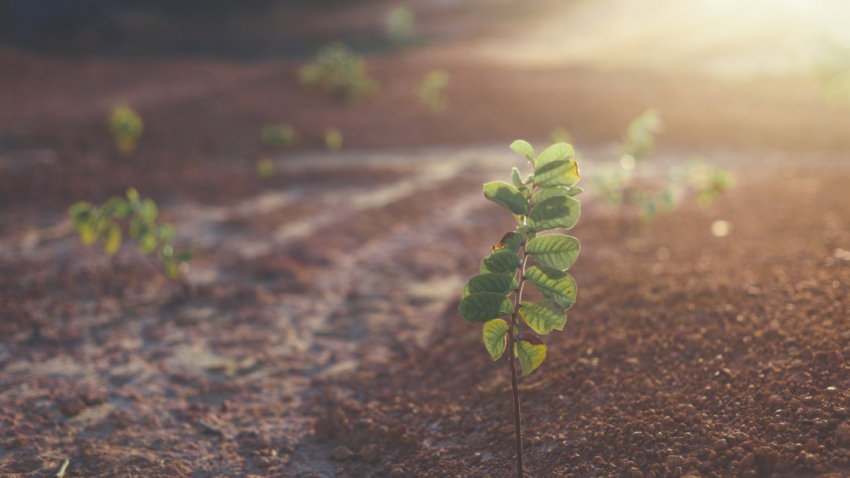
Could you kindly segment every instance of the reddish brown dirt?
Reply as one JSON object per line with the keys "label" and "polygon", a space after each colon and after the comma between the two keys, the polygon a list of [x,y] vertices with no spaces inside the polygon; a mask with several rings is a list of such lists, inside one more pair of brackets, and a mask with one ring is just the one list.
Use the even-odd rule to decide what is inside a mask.
{"label": "reddish brown dirt", "polygon": [[[629,118],[649,105],[660,109],[667,122],[664,154],[713,148],[752,152],[714,154],[739,172],[739,186],[705,212],[687,206],[650,224],[632,224],[627,231],[589,194],[582,220],[573,231],[584,247],[572,271],[581,289],[565,331],[546,338],[550,357],[521,384],[529,476],[844,476],[850,472],[848,289],[850,285],[850,203],[846,112],[825,110],[814,88],[804,80],[730,85],[700,79],[578,69],[523,72],[465,64],[449,53],[431,51],[378,59],[370,65],[383,87],[380,95],[356,105],[342,105],[296,86],[293,65],[196,62],[72,62],[3,54],[0,74],[0,476],[50,476],[69,458],[68,476],[510,477],[513,455],[506,364],[490,362],[480,343],[480,327],[468,324],[455,312],[461,285],[513,220],[480,197],[480,182],[506,175],[513,160],[502,151],[457,145],[544,138],[555,124],[567,126],[584,145],[614,141]],[[63,220],[67,206],[78,199],[101,201],[131,185],[157,200],[180,232],[177,240],[199,254],[188,276],[197,292],[186,297],[128,245],[112,260],[78,243]],[[138,151],[126,159],[115,156],[101,122],[113,103],[122,99],[136,106],[149,125]],[[302,134],[297,151],[279,157],[274,177],[260,181],[254,171],[260,125],[290,120]],[[439,117],[426,114],[409,93],[433,65],[451,71],[450,110]],[[332,124],[344,131],[348,154],[315,153],[322,130]],[[731,236],[716,239],[708,233],[712,220],[723,218],[733,225]]]}

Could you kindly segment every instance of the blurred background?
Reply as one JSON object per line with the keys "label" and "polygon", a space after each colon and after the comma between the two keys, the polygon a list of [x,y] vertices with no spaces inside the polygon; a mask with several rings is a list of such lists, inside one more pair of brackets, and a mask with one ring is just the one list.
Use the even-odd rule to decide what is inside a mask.
{"label": "blurred background", "polygon": [[[823,456],[825,468],[787,468],[799,474],[846,469],[846,414],[847,296],[850,254],[847,181],[850,149],[850,2],[838,0],[0,0],[0,390],[6,440],[0,444],[0,472],[54,474],[64,459],[71,457],[71,476],[128,475],[163,476],[246,476],[251,473],[297,476],[504,476],[510,455],[493,455],[494,428],[476,410],[500,413],[495,365],[480,350],[480,331],[457,316],[461,289],[515,218],[481,196],[481,184],[530,167],[507,146],[522,137],[538,151],[554,142],[572,142],[581,164],[581,220],[572,232],[583,245],[573,273],[581,294],[570,314],[570,332],[550,339],[550,370],[528,377],[542,391],[522,405],[544,437],[536,458],[576,473],[573,444],[549,455],[555,436],[589,442],[582,456],[603,457],[606,473],[626,476],[622,442],[601,448],[599,438],[632,421],[635,403],[658,411],[644,417],[649,441],[638,441],[630,458],[645,472],[682,444],[709,451],[737,429],[753,435],[751,451],[770,444],[786,463],[814,464],[798,442]],[[708,414],[726,417],[709,433],[655,434],[656,425],[693,403]],[[781,429],[772,422],[783,402],[823,392],[826,423],[796,409]],[[729,450],[703,472],[761,474],[731,465],[747,461]],[[729,402],[754,410],[769,403],[745,420]],[[602,393],[601,389],[618,408],[599,408]],[[343,426],[358,427],[350,443]],[[333,457],[337,443],[352,448]]]}

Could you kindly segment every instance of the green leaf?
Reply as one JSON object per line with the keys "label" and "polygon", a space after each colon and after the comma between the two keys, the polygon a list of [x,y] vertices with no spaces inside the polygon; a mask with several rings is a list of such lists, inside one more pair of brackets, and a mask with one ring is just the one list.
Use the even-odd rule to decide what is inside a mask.
{"label": "green leaf", "polygon": [[525,238],[526,230],[525,226],[521,226],[515,231],[506,233],[498,244],[493,247],[493,252],[503,250],[508,250],[518,254],[520,248]]}
{"label": "green leaf", "polygon": [[493,319],[513,314],[513,306],[510,300],[503,294],[491,292],[482,292],[469,295],[463,298],[459,307],[459,311],[466,320],[471,323],[477,323],[486,322]]}
{"label": "green leaf", "polygon": [[106,254],[110,256],[114,255],[120,248],[122,239],[122,233],[118,224],[110,221],[110,225],[106,228],[104,236],[104,249]]}
{"label": "green leaf", "polygon": [[143,236],[147,235],[150,231],[150,227],[142,218],[138,217],[134,217],[130,222],[129,229],[129,235],[134,239],[140,240]]}
{"label": "green leaf", "polygon": [[500,250],[482,259],[480,266],[480,273],[484,274],[490,272],[504,274],[513,274],[519,266],[522,263],[516,253],[508,250]]}
{"label": "green leaf", "polygon": [[567,309],[575,302],[577,291],[576,283],[570,275],[557,269],[542,265],[530,267],[526,270],[524,275],[535,287],[543,296],[558,303],[562,308]]}
{"label": "green leaf", "polygon": [[514,290],[518,287],[517,281],[510,275],[498,273],[486,273],[471,278],[464,286],[462,298],[472,294],[482,292],[492,292],[506,294]]}
{"label": "green leaf", "polygon": [[129,216],[132,211],[130,206],[125,199],[118,197],[113,197],[106,202],[101,208],[104,214],[111,215],[116,218],[123,219]]}
{"label": "green leaf", "polygon": [[72,228],[77,230],[91,220],[93,205],[86,202],[78,202],[69,207],[69,214],[71,218]]}
{"label": "green leaf", "polygon": [[516,215],[526,215],[528,212],[528,200],[523,194],[510,184],[499,181],[484,184],[484,194],[486,198],[504,207]]}
{"label": "green leaf", "polygon": [[523,155],[530,161],[534,164],[535,160],[533,147],[525,140],[515,140],[510,146],[511,149],[519,154]]}
{"label": "green leaf", "polygon": [[179,266],[173,261],[168,261],[163,264],[165,273],[168,278],[172,280],[179,280],[180,276]]}
{"label": "green leaf", "polygon": [[541,231],[559,228],[569,229],[573,227],[579,219],[580,211],[580,203],[575,198],[560,196],[545,199],[532,209],[528,217],[528,224],[530,228],[536,231]]}
{"label": "green leaf", "polygon": [[519,311],[527,324],[538,334],[545,335],[554,330],[562,330],[566,322],[566,312],[554,301],[549,300],[538,302],[523,302],[520,304]]}
{"label": "green leaf", "polygon": [[152,232],[148,232],[139,237],[139,243],[138,248],[142,253],[147,254],[155,250],[158,242],[156,236]]}
{"label": "green leaf", "polygon": [[134,188],[133,189],[132,187],[127,190],[126,194],[130,202],[136,203],[139,202],[140,198],[138,191]]}
{"label": "green leaf", "polygon": [[526,252],[530,254],[534,259],[543,264],[563,271],[569,268],[575,261],[580,251],[580,245],[578,240],[571,236],[556,234],[551,235],[541,236],[529,241],[526,247]]}
{"label": "green leaf", "polygon": [[579,181],[580,175],[577,162],[573,160],[556,160],[537,168],[534,179],[534,184],[540,187],[565,186],[573,186]]}
{"label": "green leaf", "polygon": [[538,170],[555,161],[570,160],[574,157],[574,150],[572,146],[566,143],[556,143],[547,148],[538,156],[536,165]]}
{"label": "green leaf", "polygon": [[554,187],[549,187],[541,189],[531,197],[530,203],[532,207],[547,199],[554,197],[573,197],[583,192],[583,189],[579,187],[572,187],[556,186]]}
{"label": "green leaf", "polygon": [[543,363],[546,357],[547,347],[543,344],[533,344],[524,340],[519,340],[517,343],[516,352],[521,365],[523,375],[526,376],[531,373]]}
{"label": "green leaf", "polygon": [[503,319],[494,319],[484,323],[482,334],[485,347],[494,361],[499,359],[506,347],[506,334],[509,329],[509,325]]}
{"label": "green leaf", "polygon": [[159,223],[157,226],[157,235],[160,240],[166,242],[173,240],[176,231],[173,225],[169,223]]}
{"label": "green leaf", "polygon": [[97,237],[97,232],[94,224],[91,220],[79,225],[78,230],[80,234],[80,239],[83,244],[88,246],[92,244],[96,241]]}
{"label": "green leaf", "polygon": [[517,188],[521,188],[524,184],[520,175],[518,168],[514,167],[512,169],[511,176],[511,180],[513,185]]}
{"label": "green leaf", "polygon": [[143,219],[149,222],[152,222],[156,220],[158,213],[158,208],[156,204],[153,200],[149,198],[145,198],[143,202],[139,213]]}

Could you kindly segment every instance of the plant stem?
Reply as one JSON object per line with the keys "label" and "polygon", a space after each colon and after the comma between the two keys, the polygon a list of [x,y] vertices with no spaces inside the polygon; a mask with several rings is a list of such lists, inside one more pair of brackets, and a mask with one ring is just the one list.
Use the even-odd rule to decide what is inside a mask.
{"label": "plant stem", "polygon": [[511,372],[515,429],[516,454],[517,472],[517,478],[524,478],[523,465],[522,434],[521,427],[521,412],[519,395],[518,390],[518,382],[515,358],[514,346],[515,342],[515,327],[517,323],[517,318],[519,306],[521,302],[523,288],[525,280],[524,273],[527,260],[527,255],[525,251],[526,245],[528,241],[528,232],[526,227],[525,237],[522,244],[520,252],[520,258],[522,262],[513,312],[511,316],[510,330],[508,336],[509,364]]}

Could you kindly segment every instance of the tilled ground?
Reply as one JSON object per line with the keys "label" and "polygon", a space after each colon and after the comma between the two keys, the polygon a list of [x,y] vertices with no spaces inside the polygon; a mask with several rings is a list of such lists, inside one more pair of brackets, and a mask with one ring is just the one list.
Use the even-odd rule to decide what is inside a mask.
{"label": "tilled ground", "polygon": [[[393,94],[368,105],[343,107],[305,96],[299,104],[316,131],[339,113],[360,150],[333,155],[304,151],[277,158],[275,175],[263,181],[255,176],[251,136],[291,91],[267,101],[276,68],[158,64],[167,97],[152,95],[143,82],[122,84],[145,66],[98,66],[103,89],[90,89],[71,65],[23,61],[3,98],[1,150],[0,259],[0,476],[53,476],[65,459],[71,460],[66,476],[497,477],[511,474],[513,451],[506,363],[492,363],[480,343],[480,327],[467,324],[456,312],[462,283],[477,272],[478,261],[513,223],[511,217],[481,197],[480,183],[506,174],[517,159],[507,148],[436,147],[373,152],[364,148],[401,142],[447,144],[504,136],[510,124],[476,103],[488,95],[463,82],[451,104],[483,121],[421,119],[424,132],[388,115]],[[688,204],[648,225],[619,219],[587,193],[582,219],[572,233],[582,241],[582,254],[571,272],[581,288],[564,332],[546,338],[550,355],[541,369],[521,382],[527,461],[530,476],[799,476],[850,473],[848,288],[850,284],[850,172],[842,153],[713,152],[712,158],[737,169],[739,186],[705,212]],[[178,243],[194,248],[198,256],[188,275],[195,293],[186,295],[127,245],[112,261],[74,239],[65,218],[66,207],[77,199],[102,200],[132,184],[161,203],[163,216],[178,225]],[[152,125],[147,141],[132,158],[114,158],[100,123],[101,111],[124,94],[140,101]],[[803,150],[840,148],[847,137],[835,136],[837,122],[813,136],[787,134],[789,126],[777,118],[775,132],[756,120],[743,140],[717,122],[705,134],[738,146],[776,137]],[[799,97],[772,110],[751,111],[753,103],[723,106],[745,118],[794,110]],[[598,116],[586,123],[585,137],[602,138],[620,122]],[[709,226],[719,218],[733,225],[729,237],[712,237]],[[607,149],[581,150],[590,173]],[[540,91],[520,114],[528,118],[547,97]],[[37,78],[52,96],[30,104]],[[559,75],[515,74],[555,85]],[[685,144],[698,129],[669,132]],[[577,110],[590,111],[592,103],[578,93]],[[661,154],[672,162],[687,156],[666,148]],[[510,95],[499,108],[523,103]],[[232,150],[251,160],[227,158]]]}

